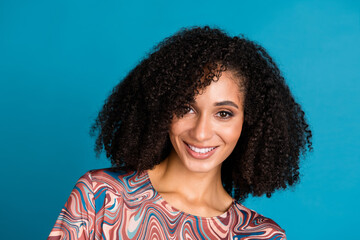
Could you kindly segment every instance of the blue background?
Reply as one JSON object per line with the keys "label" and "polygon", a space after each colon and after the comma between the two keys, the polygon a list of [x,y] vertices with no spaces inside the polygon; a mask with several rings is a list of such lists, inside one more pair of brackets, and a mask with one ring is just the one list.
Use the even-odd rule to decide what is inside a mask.
{"label": "blue background", "polygon": [[268,50],[280,67],[297,100],[303,107],[314,134],[314,151],[302,162],[302,182],[293,189],[279,192],[269,199],[265,197],[248,199],[244,204],[273,219],[286,230],[289,239],[358,239],[358,225],[360,189],[359,123],[360,119],[359,77],[360,57],[360,5],[358,1],[194,1],[130,1],[96,0],[50,1],[0,0],[0,132],[1,172],[0,223],[0,239],[45,239],[49,233],[76,180],[88,170],[111,166],[104,156],[97,160],[93,151],[94,141],[88,134],[90,126],[111,90],[140,60],[159,41],[177,31],[180,27],[207,24],[220,27],[232,34],[242,33],[261,44]]}

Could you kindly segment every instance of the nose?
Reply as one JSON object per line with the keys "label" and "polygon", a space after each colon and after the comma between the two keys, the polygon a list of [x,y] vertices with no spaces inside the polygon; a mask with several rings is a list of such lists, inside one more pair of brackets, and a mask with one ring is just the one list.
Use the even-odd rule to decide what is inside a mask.
{"label": "nose", "polygon": [[197,117],[191,130],[192,139],[193,138],[199,142],[203,142],[209,139],[213,136],[213,125],[212,127],[211,119],[205,115],[199,115],[198,119]]}

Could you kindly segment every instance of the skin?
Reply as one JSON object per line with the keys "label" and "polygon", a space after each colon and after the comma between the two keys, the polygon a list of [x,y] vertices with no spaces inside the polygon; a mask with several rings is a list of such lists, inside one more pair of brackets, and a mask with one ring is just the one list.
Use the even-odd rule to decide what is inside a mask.
{"label": "skin", "polygon": [[[234,200],[225,190],[222,186],[221,179],[221,164],[232,152],[240,136],[244,119],[244,112],[243,108],[244,94],[239,89],[238,78],[235,78],[231,72],[227,71],[222,73],[220,79],[216,82],[212,82],[205,90],[195,97],[195,101],[193,105],[189,106],[187,113],[181,118],[174,116],[169,131],[169,136],[173,146],[173,149],[168,157],[153,169],[148,171],[149,178],[157,192],[172,206],[182,211],[193,215],[205,217],[211,217],[220,215],[227,211]],[[190,145],[200,148],[209,148],[214,150],[207,153],[197,153],[187,146]]]}

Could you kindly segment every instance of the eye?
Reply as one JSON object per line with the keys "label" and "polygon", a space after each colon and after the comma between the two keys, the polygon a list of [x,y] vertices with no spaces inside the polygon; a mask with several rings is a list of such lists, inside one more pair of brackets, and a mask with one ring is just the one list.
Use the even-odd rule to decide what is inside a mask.
{"label": "eye", "polygon": [[233,113],[228,111],[221,111],[217,113],[217,116],[221,118],[222,119],[228,119],[232,117],[233,115]]}
{"label": "eye", "polygon": [[185,112],[188,113],[195,111],[189,106],[186,106],[185,108]]}
{"label": "eye", "polygon": [[184,114],[193,113],[194,111],[192,107],[190,106],[185,106],[184,109]]}

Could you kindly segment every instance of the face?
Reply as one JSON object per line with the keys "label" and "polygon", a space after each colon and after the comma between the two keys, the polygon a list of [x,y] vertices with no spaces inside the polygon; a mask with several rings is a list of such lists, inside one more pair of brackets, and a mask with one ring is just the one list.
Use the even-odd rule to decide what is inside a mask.
{"label": "face", "polygon": [[195,97],[195,102],[187,108],[187,112],[182,118],[174,117],[170,126],[169,135],[174,149],[176,153],[174,159],[191,172],[207,172],[216,171],[221,168],[221,164],[231,153],[235,147],[241,133],[244,117],[243,103],[244,101],[244,94],[240,91],[237,83],[238,79],[233,76],[230,72],[223,72],[220,78],[217,82],[213,82],[200,94]]}

